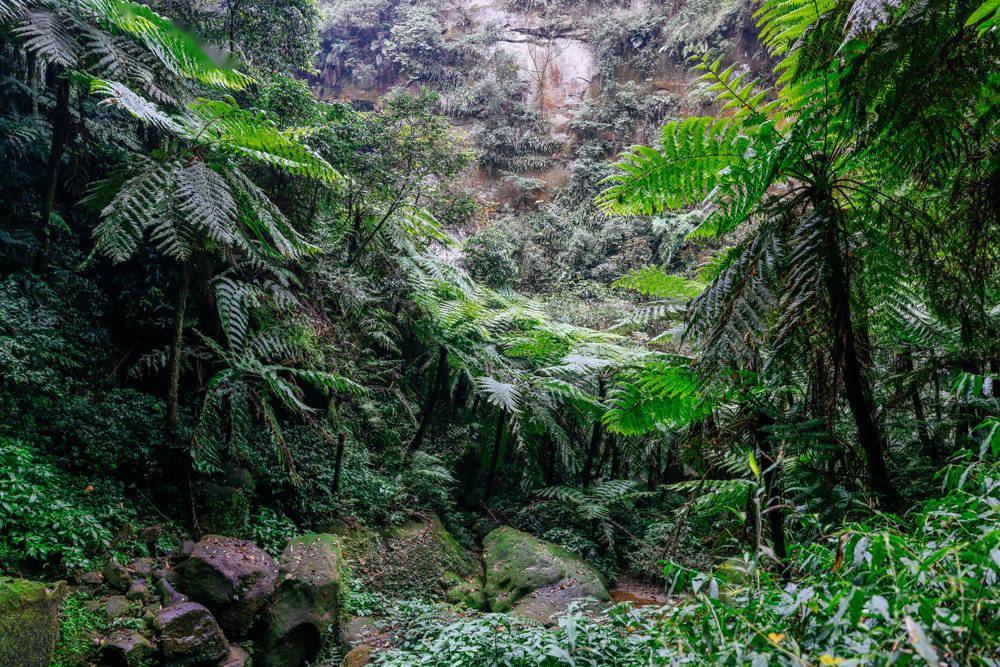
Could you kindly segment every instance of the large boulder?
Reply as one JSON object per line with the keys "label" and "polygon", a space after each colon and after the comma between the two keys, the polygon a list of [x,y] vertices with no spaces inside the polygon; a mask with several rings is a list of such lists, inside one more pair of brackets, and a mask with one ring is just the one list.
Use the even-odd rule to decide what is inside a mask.
{"label": "large boulder", "polygon": [[262,608],[277,587],[278,569],[271,556],[251,542],[231,537],[209,535],[196,544],[182,567],[181,589],[192,599],[207,606],[230,639],[244,638],[252,626],[256,613]]}
{"label": "large boulder", "polygon": [[16,665],[20,667],[49,667],[59,633],[58,608],[65,593],[65,585],[61,582],[53,586],[40,582],[0,577],[0,665]]}
{"label": "large boulder", "polygon": [[213,665],[228,655],[228,643],[221,629],[215,619],[207,608],[197,602],[181,602],[161,609],[155,616],[154,625],[157,630],[165,664],[178,667]]}
{"label": "large boulder", "polygon": [[478,609],[486,608],[479,563],[471,554],[458,543],[436,515],[431,514],[379,533],[362,527],[342,528],[337,532],[342,536],[345,557],[365,590],[397,597],[432,597]]}
{"label": "large boulder", "polygon": [[592,566],[562,547],[509,527],[501,527],[488,534],[484,540],[483,556],[485,567],[486,583],[485,590],[491,610],[498,612],[514,612],[547,623],[551,621],[553,614],[564,611],[571,601],[589,598],[604,602],[611,600],[604,579]]}
{"label": "large boulder", "polygon": [[338,624],[343,611],[342,556],[338,538],[330,534],[306,534],[293,539],[288,543],[279,560],[279,585],[266,611],[263,635],[259,643],[261,648],[260,664],[266,667],[296,667],[314,659],[322,646],[324,633],[329,626]]}

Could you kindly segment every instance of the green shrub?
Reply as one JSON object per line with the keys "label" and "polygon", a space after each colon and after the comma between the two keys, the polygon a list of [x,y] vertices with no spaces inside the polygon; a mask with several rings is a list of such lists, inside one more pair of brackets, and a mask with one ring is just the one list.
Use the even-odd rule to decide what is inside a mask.
{"label": "green shrub", "polygon": [[500,227],[492,226],[468,236],[463,246],[463,263],[475,278],[493,287],[509,286],[516,280],[518,268],[514,259],[515,245]]}
{"label": "green shrub", "polygon": [[73,592],[62,603],[59,610],[60,624],[59,638],[51,667],[76,667],[92,664],[95,656],[95,639],[107,630],[108,621],[100,610],[89,610],[85,603],[89,600],[83,593]]}
{"label": "green shrub", "polygon": [[123,528],[134,525],[134,515],[122,498],[118,489],[110,483],[95,480],[93,484],[88,484],[79,478],[70,477],[39,456],[33,448],[18,441],[0,438],[0,569],[17,570],[25,565],[32,564],[56,568],[83,569],[91,567],[116,545],[115,538]]}

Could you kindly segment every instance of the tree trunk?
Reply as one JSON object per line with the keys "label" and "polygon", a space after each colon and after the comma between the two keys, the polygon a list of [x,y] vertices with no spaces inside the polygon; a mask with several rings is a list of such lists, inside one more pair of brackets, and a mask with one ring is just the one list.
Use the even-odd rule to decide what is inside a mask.
{"label": "tree trunk", "polygon": [[[599,417],[595,420],[592,432],[591,439],[588,449],[584,467],[582,472],[581,483],[585,487],[590,484],[593,473],[593,467],[595,459],[600,450],[601,443],[603,432],[603,424]],[[599,381],[598,395],[602,402],[606,394],[606,388],[605,381],[602,377]]]}
{"label": "tree trunk", "polygon": [[649,459],[647,467],[647,487],[651,490],[659,482],[661,445],[657,439],[653,453],[653,455]]}
{"label": "tree trunk", "polygon": [[608,437],[608,446],[611,450],[611,462],[610,475],[611,479],[619,479],[621,472],[621,454],[620,447],[616,438],[613,435]]}
{"label": "tree trunk", "polygon": [[882,433],[876,420],[870,387],[863,371],[853,325],[848,281],[838,243],[835,227],[831,225],[828,241],[828,271],[826,277],[826,287],[830,308],[834,358],[839,361],[842,369],[845,395],[856,426],[858,440],[864,452],[870,488],[890,504],[895,504],[900,498],[890,479],[885,459],[885,446]]}
{"label": "tree trunk", "polygon": [[335,457],[334,479],[333,480],[332,489],[334,496],[339,495],[339,489],[341,477],[345,439],[345,433],[342,431],[337,434],[337,443]]}
{"label": "tree trunk", "polygon": [[434,409],[438,401],[440,392],[447,375],[447,351],[445,347],[440,346],[434,379],[427,396],[422,416],[417,429],[406,449],[407,458],[412,451],[419,449],[427,428],[433,415]]}
{"label": "tree trunk", "polygon": [[757,413],[753,426],[753,436],[759,455],[759,466],[761,470],[764,484],[765,502],[765,511],[773,549],[776,556],[784,562],[787,557],[787,549],[785,536],[780,483],[776,461],[772,453],[771,444],[764,430],[773,423],[770,417],[762,413]]}
{"label": "tree trunk", "polygon": [[35,270],[43,273],[47,268],[50,257],[50,223],[58,181],[61,162],[69,136],[71,121],[69,110],[70,90],[70,79],[62,67],[54,66],[49,70],[49,77],[55,81],[56,91],[56,104],[53,112],[51,146],[43,187],[38,234],[39,234],[39,248],[35,258]]}
{"label": "tree trunk", "polygon": [[494,492],[497,468],[499,464],[505,430],[507,414],[506,409],[502,409],[498,418],[490,467],[488,473],[484,495],[483,502],[487,504],[489,503]]}
{"label": "tree trunk", "polygon": [[180,280],[177,292],[177,299],[174,317],[174,325],[168,364],[166,425],[168,438],[173,445],[177,445],[179,434],[179,386],[181,370],[181,361],[186,311],[188,304],[192,268],[190,262],[184,262],[181,266]]}
{"label": "tree trunk", "polygon": [[[910,392],[910,399],[916,421],[918,438],[923,450],[935,465],[940,463],[940,453],[936,443],[931,437],[927,423],[925,411],[918,387],[914,387]],[[912,372],[914,368],[911,351],[907,349],[900,354],[900,366],[902,371],[906,373]]]}
{"label": "tree trunk", "polygon": [[556,458],[556,451],[555,444],[547,433],[543,438],[542,447],[543,457],[542,466],[544,479],[547,486],[552,486],[556,484],[555,468]]}

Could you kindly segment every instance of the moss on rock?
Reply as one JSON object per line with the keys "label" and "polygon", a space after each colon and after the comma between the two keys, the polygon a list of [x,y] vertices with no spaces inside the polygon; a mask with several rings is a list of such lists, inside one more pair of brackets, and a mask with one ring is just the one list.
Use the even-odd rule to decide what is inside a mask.
{"label": "moss on rock", "polygon": [[372,592],[401,597],[445,599],[454,604],[463,604],[475,609],[485,609],[479,563],[469,551],[463,548],[435,514],[425,518],[413,519],[402,525],[378,532],[362,527],[342,528],[338,531],[344,538],[344,552],[361,587]]}
{"label": "moss on rock", "polygon": [[23,667],[49,667],[59,634],[58,608],[66,587],[62,582],[53,586],[40,582],[0,577],[0,665],[17,665]]}
{"label": "moss on rock", "polygon": [[565,591],[572,591],[572,599],[591,597],[601,601],[610,599],[603,577],[590,565],[566,549],[510,527],[501,527],[488,534],[484,540],[484,558],[486,578],[485,590],[491,611],[510,612],[525,598],[538,592],[537,597],[545,597],[545,590],[560,598],[559,603],[562,607],[571,600]]}
{"label": "moss on rock", "polygon": [[260,663],[266,667],[295,667],[315,658],[321,648],[324,635],[328,626],[338,626],[344,613],[343,560],[340,543],[337,537],[331,534],[307,534],[292,539],[283,551],[279,563],[279,584],[265,615],[265,629],[261,644],[262,652]]}

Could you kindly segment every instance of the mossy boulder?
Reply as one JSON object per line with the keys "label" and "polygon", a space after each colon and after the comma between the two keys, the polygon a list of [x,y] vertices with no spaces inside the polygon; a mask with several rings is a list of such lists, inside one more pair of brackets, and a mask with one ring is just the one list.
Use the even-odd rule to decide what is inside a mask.
{"label": "mossy boulder", "polygon": [[260,664],[266,667],[296,667],[314,659],[319,652],[327,626],[339,624],[344,608],[343,559],[338,538],[330,534],[306,534],[293,539],[288,543],[279,560],[279,581],[277,589],[265,613],[265,627],[260,643],[261,649]]}
{"label": "mossy boulder", "polygon": [[196,602],[181,602],[161,609],[155,616],[154,625],[158,632],[160,645],[166,665],[181,667],[207,665],[215,664],[228,654],[228,642],[217,622],[206,607]]}
{"label": "mossy boulder", "polygon": [[337,531],[343,538],[345,555],[361,587],[366,590],[395,597],[436,598],[478,609],[485,609],[479,563],[470,552],[461,546],[436,515],[431,514],[425,517],[415,518],[401,525],[377,532],[363,527],[342,528]]}
{"label": "mossy boulder", "polygon": [[65,594],[65,586],[62,582],[52,585],[28,580],[0,577],[0,665],[17,665],[21,667],[49,667],[59,634],[58,605]]}
{"label": "mossy boulder", "polygon": [[551,619],[552,614],[564,610],[569,603],[576,599],[590,598],[607,602],[610,598],[604,579],[592,566],[562,547],[509,527],[501,527],[488,534],[484,540],[483,555],[486,579],[485,591],[490,609],[497,612],[515,612],[545,622]]}
{"label": "mossy boulder", "polygon": [[262,608],[276,588],[278,577],[278,568],[271,556],[251,542],[231,537],[208,535],[193,547],[190,557],[182,565],[181,589],[192,599],[203,604],[210,609],[229,639],[241,639],[248,633],[258,612]]}

